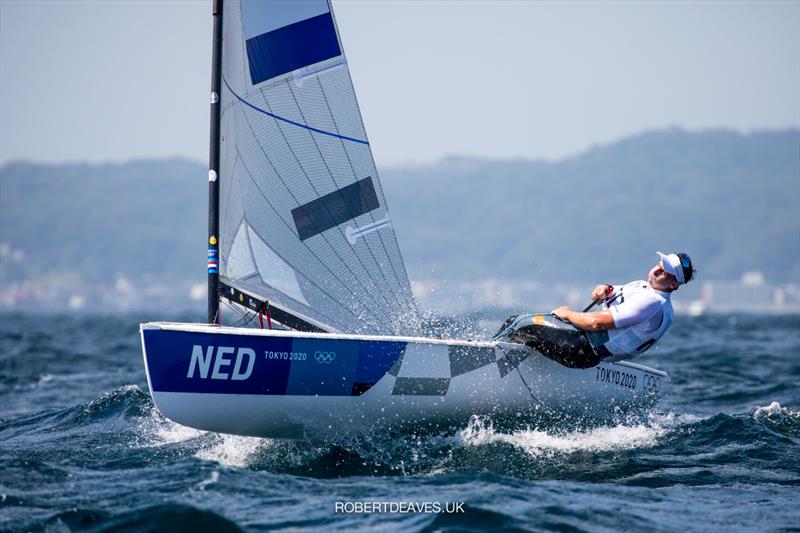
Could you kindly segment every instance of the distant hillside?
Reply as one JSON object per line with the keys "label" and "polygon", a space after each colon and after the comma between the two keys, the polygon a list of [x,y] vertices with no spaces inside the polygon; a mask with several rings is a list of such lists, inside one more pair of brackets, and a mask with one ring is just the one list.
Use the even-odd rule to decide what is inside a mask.
{"label": "distant hillside", "polygon": [[685,250],[691,253],[701,276],[707,279],[738,279],[742,272],[761,269],[768,279],[784,281],[800,279],[800,130],[763,132],[746,135],[725,131],[693,133],[674,130],[642,134],[556,163],[453,158],[430,167],[391,169],[381,175],[412,278],[514,277],[542,281],[620,280],[643,275],[655,259],[655,251]]}
{"label": "distant hillside", "polygon": [[[0,242],[9,248],[0,260],[4,281],[51,276],[78,276],[85,282],[113,281],[119,275],[136,281],[156,280],[170,281],[190,276],[202,281],[205,274],[206,236],[207,172],[202,165],[178,160],[138,161],[124,164],[96,165],[77,164],[53,166],[28,163],[15,163],[4,166],[0,174]],[[13,251],[22,252],[23,257],[13,261]]]}
{"label": "distant hillside", "polygon": [[[772,131],[745,135],[728,131],[690,132],[671,130],[643,134],[555,163],[452,158],[427,167],[383,169],[381,177],[411,279],[467,280],[480,277],[525,278],[540,282],[618,280],[642,275],[655,260],[654,250],[685,250],[693,254],[702,278],[713,279],[738,278],[743,271],[762,270],[769,281],[797,281],[800,276],[800,130]],[[52,276],[74,276],[88,282],[108,282],[121,275],[136,282],[205,279],[206,171],[202,164],[173,160],[134,162],[116,165],[43,165],[16,162],[0,168],[0,272],[3,282]]]}

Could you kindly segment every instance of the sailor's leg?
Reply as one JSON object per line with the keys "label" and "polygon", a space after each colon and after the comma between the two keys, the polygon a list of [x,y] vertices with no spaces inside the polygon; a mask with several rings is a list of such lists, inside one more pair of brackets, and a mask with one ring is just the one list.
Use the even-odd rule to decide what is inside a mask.
{"label": "sailor's leg", "polygon": [[526,326],[511,333],[511,339],[525,344],[557,362],[570,368],[587,368],[595,366],[601,361],[601,357],[595,354],[584,334],[576,329],[559,329],[535,324]]}

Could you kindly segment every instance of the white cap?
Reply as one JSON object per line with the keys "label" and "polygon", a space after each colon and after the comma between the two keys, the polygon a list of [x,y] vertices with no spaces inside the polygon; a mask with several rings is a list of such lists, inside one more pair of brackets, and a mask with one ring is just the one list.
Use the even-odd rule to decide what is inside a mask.
{"label": "white cap", "polygon": [[681,264],[681,261],[678,255],[674,253],[668,254],[664,254],[660,252],[656,252],[660,257],[662,266],[665,271],[675,277],[680,284],[686,283],[683,268]]}

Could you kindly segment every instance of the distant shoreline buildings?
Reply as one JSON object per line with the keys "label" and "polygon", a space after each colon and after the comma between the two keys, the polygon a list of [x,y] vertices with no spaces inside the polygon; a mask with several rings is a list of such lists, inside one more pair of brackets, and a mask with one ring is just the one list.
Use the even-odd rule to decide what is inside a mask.
{"label": "distant shoreline buildings", "polygon": [[[533,311],[550,310],[561,305],[583,309],[590,301],[589,294],[594,285],[573,283],[546,284],[522,280],[483,279],[474,281],[449,284],[432,280],[413,282],[412,286],[416,300],[423,307],[437,314],[449,314],[470,312],[491,309],[515,309]],[[676,313],[694,315],[705,313],[726,313],[743,312],[765,314],[800,313],[800,283],[774,284],[766,282],[761,272],[746,272],[738,281],[712,280],[687,285],[674,294],[673,305]]]}
{"label": "distant shoreline buildings", "polygon": [[[118,277],[113,284],[82,284],[76,276],[65,275],[0,284],[0,311],[46,312],[83,312],[120,313],[136,311],[157,311],[166,316],[179,312],[204,310],[206,297],[206,284],[186,282],[168,285],[149,283],[138,285],[124,277]],[[439,280],[421,280],[411,283],[415,298],[422,309],[443,316],[496,310],[547,311],[565,304],[577,309],[588,305],[591,284],[566,283],[546,284],[527,280],[481,279],[468,282],[447,283]],[[687,285],[676,293],[673,303],[676,313],[694,315],[709,313],[800,314],[800,283],[776,284],[767,282],[761,272],[747,272],[737,281],[710,280]]]}

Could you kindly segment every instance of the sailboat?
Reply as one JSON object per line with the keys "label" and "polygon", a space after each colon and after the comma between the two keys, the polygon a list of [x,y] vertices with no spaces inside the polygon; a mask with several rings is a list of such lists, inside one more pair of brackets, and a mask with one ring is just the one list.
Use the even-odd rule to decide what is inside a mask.
{"label": "sailboat", "polygon": [[[587,370],[566,368],[520,343],[442,339],[425,337],[362,119],[332,8],[327,0],[290,1],[216,0],[213,5],[213,36],[209,184],[208,279],[208,323],[143,323],[140,328],[149,391],[159,411],[178,423],[203,430],[260,437],[297,438],[398,429],[465,425],[471,415],[520,416],[537,409],[584,413],[652,405],[668,391],[669,377],[662,371],[627,362],[603,363]],[[262,328],[220,326],[220,301],[258,318]]]}

